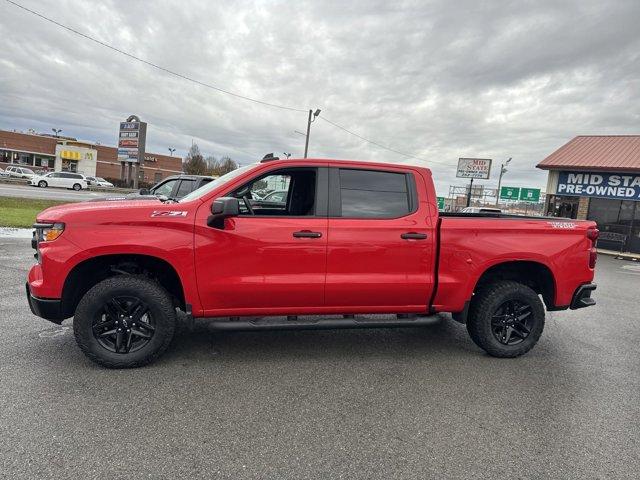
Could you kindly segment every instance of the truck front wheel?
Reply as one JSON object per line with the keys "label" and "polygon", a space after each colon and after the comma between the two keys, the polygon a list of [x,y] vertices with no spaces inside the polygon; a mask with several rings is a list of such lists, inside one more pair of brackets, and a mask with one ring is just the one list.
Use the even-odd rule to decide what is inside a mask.
{"label": "truck front wheel", "polygon": [[106,279],[92,287],[83,297],[77,307],[73,322],[75,336],[77,343],[86,356],[98,364],[110,368],[125,368],[138,367],[152,362],[162,354],[170,344],[174,336],[176,321],[176,313],[169,294],[157,283],[143,276],[123,275]]}
{"label": "truck front wheel", "polygon": [[469,317],[467,323],[467,329],[474,343],[491,355],[497,357],[517,357],[529,351],[538,341],[544,328],[545,314],[543,305],[538,295],[530,287],[514,281],[500,281],[482,288],[473,296]]}

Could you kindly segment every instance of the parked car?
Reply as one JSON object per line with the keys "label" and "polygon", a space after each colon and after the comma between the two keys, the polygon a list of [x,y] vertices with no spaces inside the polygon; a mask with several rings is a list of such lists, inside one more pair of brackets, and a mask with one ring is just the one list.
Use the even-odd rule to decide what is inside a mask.
{"label": "parked car", "polygon": [[85,179],[84,175],[71,172],[51,172],[41,176],[34,176],[30,181],[30,185],[43,188],[50,187],[57,187],[71,189],[78,191],[87,188],[88,186],[87,180]]}
{"label": "parked car", "polygon": [[107,181],[103,178],[101,177],[87,176],[86,178],[87,182],[90,186],[94,186],[101,187],[110,188],[114,187],[113,183]]}
{"label": "parked car", "polygon": [[502,213],[501,209],[497,208],[489,207],[464,207],[466,208],[462,209],[462,213],[493,213],[498,214]]}
{"label": "parked car", "polygon": [[280,191],[276,191],[269,193],[262,198],[260,199],[265,202],[282,203],[286,201],[288,192],[287,190],[278,190]]}
{"label": "parked car", "polygon": [[0,168],[0,177],[9,177],[9,174],[8,173],[3,170],[5,169]]}
{"label": "parked car", "polygon": [[13,166],[8,166],[5,171],[9,177],[15,178],[19,178],[30,179],[35,175],[34,171],[30,169],[25,167]]}
{"label": "parked car", "polygon": [[210,176],[188,175],[178,175],[168,177],[155,185],[149,189],[143,188],[136,192],[124,195],[118,195],[93,199],[89,201],[99,201],[132,200],[159,199],[164,200],[169,199],[174,200],[178,200],[190,193],[216,179]]}
{"label": "parked car", "polygon": [[[433,321],[425,317],[446,311],[466,326],[472,340],[493,357],[516,357],[532,349],[543,332],[546,310],[575,309],[595,305],[592,295],[598,232],[595,222],[545,217],[521,217],[498,214],[439,213],[430,169],[420,167],[349,161],[304,159],[300,160],[273,160],[242,167],[213,181],[176,202],[138,201],[66,204],[38,213],[33,242],[37,261],[28,274],[26,293],[32,313],[57,323],[72,316],[75,337],[81,350],[93,361],[110,368],[136,367],[153,361],[168,348],[175,333],[177,307],[188,317],[206,318],[211,329],[242,330],[421,326]],[[286,184],[288,192],[283,206],[251,199],[251,192],[265,182]],[[398,314],[392,319],[366,319],[360,314]],[[310,321],[305,315],[326,315]]]}

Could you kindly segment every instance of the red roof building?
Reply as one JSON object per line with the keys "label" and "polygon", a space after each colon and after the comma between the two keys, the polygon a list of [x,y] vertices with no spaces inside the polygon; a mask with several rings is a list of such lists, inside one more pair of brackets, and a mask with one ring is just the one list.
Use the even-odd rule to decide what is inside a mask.
{"label": "red roof building", "polygon": [[593,136],[577,136],[544,159],[537,167],[549,171],[547,186],[546,211],[548,215],[581,219],[588,219],[596,221],[601,231],[599,242],[600,247],[623,250],[640,253],[640,135],[595,135]]}

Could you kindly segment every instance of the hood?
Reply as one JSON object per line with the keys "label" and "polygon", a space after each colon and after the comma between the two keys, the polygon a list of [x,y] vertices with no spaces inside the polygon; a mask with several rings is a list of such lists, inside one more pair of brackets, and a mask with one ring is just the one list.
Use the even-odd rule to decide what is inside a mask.
{"label": "hood", "polygon": [[82,216],[84,218],[92,218],[99,222],[101,216],[105,215],[111,216],[115,214],[119,214],[128,216],[142,210],[147,210],[151,207],[157,207],[161,203],[155,196],[149,199],[129,201],[98,201],[71,203],[51,207],[37,214],[37,222],[48,221],[63,221],[70,217]]}

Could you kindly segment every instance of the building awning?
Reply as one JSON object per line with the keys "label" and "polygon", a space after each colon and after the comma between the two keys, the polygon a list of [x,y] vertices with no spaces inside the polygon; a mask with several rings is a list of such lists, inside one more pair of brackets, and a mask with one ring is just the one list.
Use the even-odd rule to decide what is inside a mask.
{"label": "building awning", "polygon": [[595,136],[578,136],[554,152],[537,165],[538,168],[549,170],[566,170],[601,171],[640,172],[640,135],[599,135]]}
{"label": "building awning", "polygon": [[62,150],[60,153],[60,157],[63,159],[74,160],[81,160],[82,155],[79,151]]}

